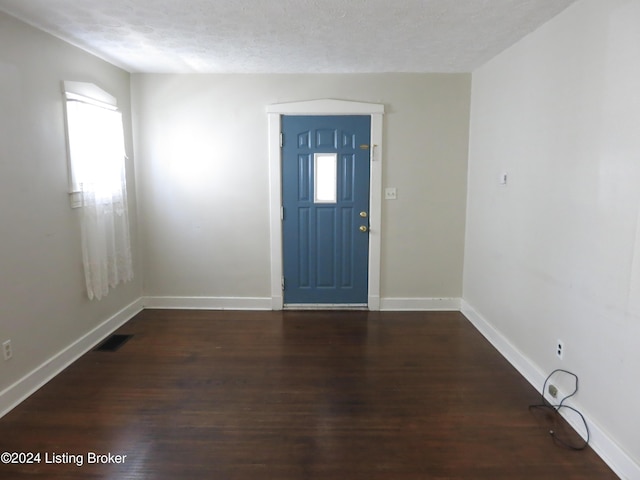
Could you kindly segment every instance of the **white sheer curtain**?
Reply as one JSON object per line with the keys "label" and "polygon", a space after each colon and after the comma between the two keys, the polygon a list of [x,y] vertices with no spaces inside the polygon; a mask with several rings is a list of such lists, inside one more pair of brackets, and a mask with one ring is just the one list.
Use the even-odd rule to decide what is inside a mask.
{"label": "white sheer curtain", "polygon": [[131,280],[133,276],[126,189],[124,136],[121,115],[118,111],[71,99],[67,104],[67,110],[72,190],[80,194],[82,251],[87,293],[90,299],[100,299],[119,283]]}

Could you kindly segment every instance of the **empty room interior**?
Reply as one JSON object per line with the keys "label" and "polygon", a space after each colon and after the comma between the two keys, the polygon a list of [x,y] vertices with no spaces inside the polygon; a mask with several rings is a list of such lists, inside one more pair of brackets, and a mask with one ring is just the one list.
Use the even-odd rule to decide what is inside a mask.
{"label": "empty room interior", "polygon": [[[389,1],[285,0],[281,2],[140,0],[0,0],[0,401],[0,478],[440,479],[451,478],[640,478],[640,0],[429,0]],[[113,174],[88,174],[78,163],[85,147],[102,159],[113,153],[122,164],[116,193],[104,200],[88,187]],[[94,128],[82,115],[85,107],[104,112],[108,127]],[[124,149],[100,146],[97,137],[112,131]],[[96,349],[115,334],[128,335],[120,346]],[[108,214],[106,230],[95,227]]]}

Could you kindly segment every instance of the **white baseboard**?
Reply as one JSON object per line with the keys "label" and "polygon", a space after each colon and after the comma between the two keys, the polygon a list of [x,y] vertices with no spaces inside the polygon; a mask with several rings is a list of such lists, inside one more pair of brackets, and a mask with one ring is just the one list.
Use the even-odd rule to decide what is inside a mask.
{"label": "white baseboard", "polygon": [[418,298],[420,297],[404,298],[384,297],[380,299],[380,311],[459,311],[461,304],[461,298]]}
{"label": "white baseboard", "polygon": [[5,415],[74,362],[142,310],[143,306],[140,298],[127,306],[61,351],[16,382],[0,392],[0,417]]}
{"label": "white baseboard", "polygon": [[144,308],[173,309],[214,310],[272,310],[272,297],[168,297],[148,296],[142,298]]}
{"label": "white baseboard", "polygon": [[[167,296],[147,296],[143,298],[144,308],[172,309],[217,310],[280,310],[284,308],[280,298],[274,300],[270,297],[189,297]],[[380,310],[391,311],[460,311],[460,298],[380,298],[374,297],[374,302],[369,304],[369,309],[374,311],[377,306]]]}
{"label": "white baseboard", "polygon": [[[537,391],[541,391],[546,376],[539,367],[521,352],[501,333],[496,329],[478,312],[470,305],[462,299],[460,310],[476,328],[518,371]],[[590,440],[589,445],[620,478],[629,480],[640,479],[640,465],[634,462],[614,440],[596,423],[591,420],[589,414],[576,402],[572,401],[568,404],[581,411],[587,421],[590,433]],[[580,432],[583,428],[581,424],[575,422],[576,418],[563,415],[576,431]]]}

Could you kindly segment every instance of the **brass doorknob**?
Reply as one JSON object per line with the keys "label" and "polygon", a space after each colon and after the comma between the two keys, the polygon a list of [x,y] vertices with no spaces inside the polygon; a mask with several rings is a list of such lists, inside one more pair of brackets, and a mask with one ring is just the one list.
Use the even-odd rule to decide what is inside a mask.
{"label": "brass doorknob", "polygon": [[363,232],[367,232],[368,228],[364,225],[361,225],[359,228],[360,231]]}

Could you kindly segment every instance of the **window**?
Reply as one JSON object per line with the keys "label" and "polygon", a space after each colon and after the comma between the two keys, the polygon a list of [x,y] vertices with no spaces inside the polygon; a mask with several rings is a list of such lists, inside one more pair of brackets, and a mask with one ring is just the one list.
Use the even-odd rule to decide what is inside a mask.
{"label": "window", "polygon": [[69,180],[72,197],[72,206],[79,207],[82,203],[81,192],[92,189],[101,197],[118,191],[122,180],[124,152],[124,139],[121,114],[117,109],[115,99],[95,86],[77,82],[65,82],[65,87],[69,157]]}
{"label": "window", "polygon": [[336,203],[337,199],[337,153],[314,153],[314,203]]}
{"label": "window", "polygon": [[93,84],[77,82],[64,82],[69,163],[69,178],[72,206],[80,208],[83,262],[88,297],[99,299],[120,282],[127,281],[133,277],[126,191],[125,149],[122,116],[117,107],[116,99]]}

